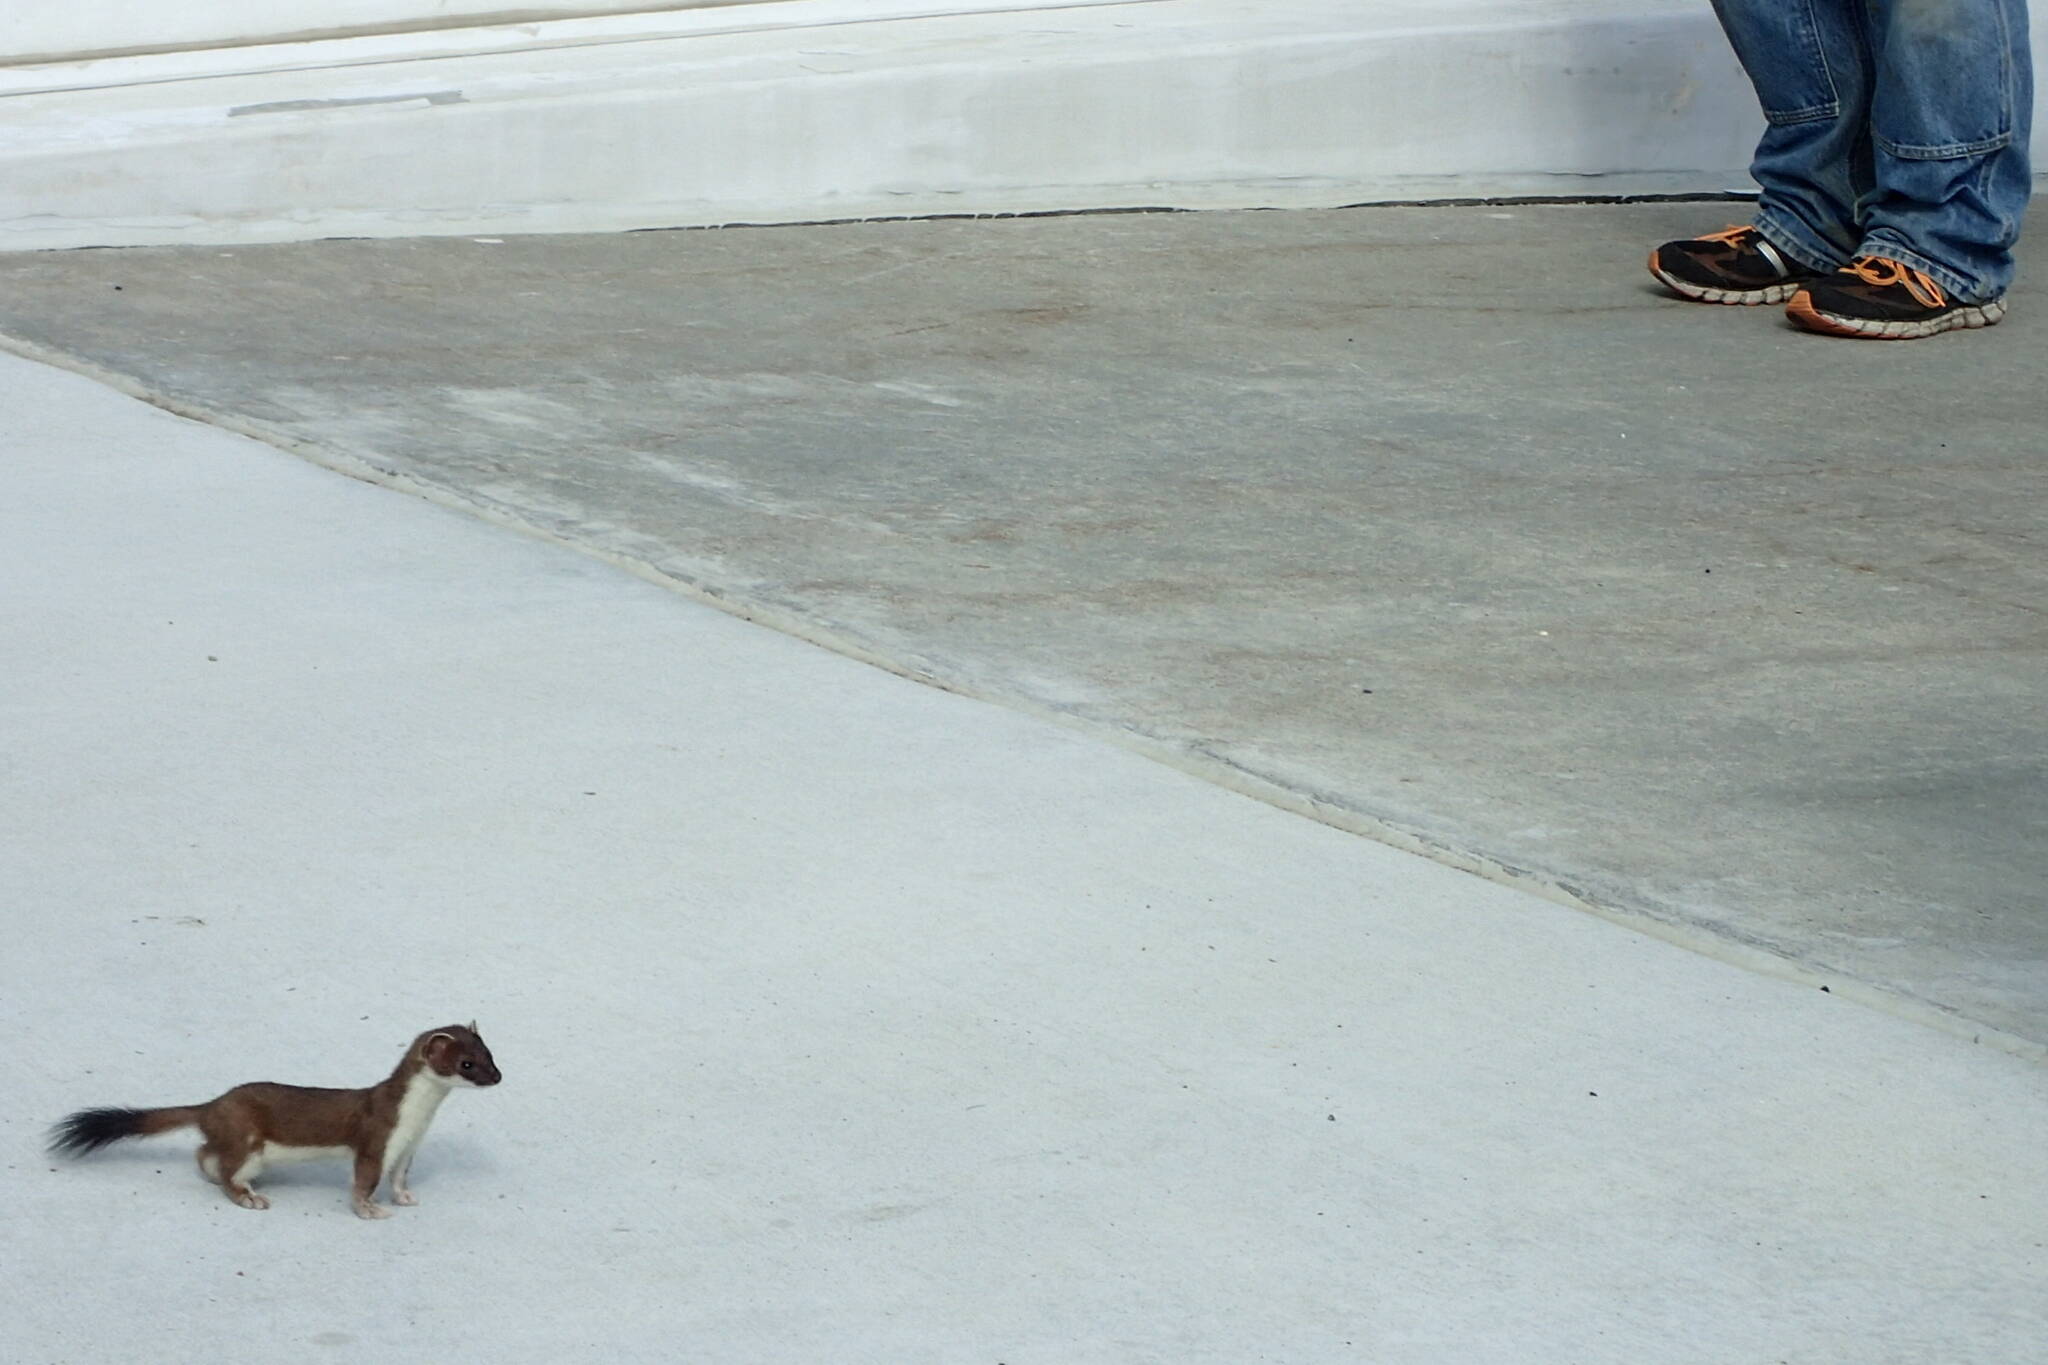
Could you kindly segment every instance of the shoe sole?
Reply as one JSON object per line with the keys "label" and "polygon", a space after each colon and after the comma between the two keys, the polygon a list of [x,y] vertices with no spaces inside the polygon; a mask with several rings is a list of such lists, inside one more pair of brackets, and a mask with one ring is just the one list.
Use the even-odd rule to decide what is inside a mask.
{"label": "shoe sole", "polygon": [[1959,329],[1976,329],[1995,325],[2006,315],[2007,305],[2003,298],[1983,305],[1959,307],[1918,321],[1885,321],[1857,318],[1827,312],[1817,307],[1808,293],[1800,292],[1787,305],[1787,316],[1798,326],[1820,334],[1858,339],[1889,340],[1920,339]]}
{"label": "shoe sole", "polygon": [[1793,297],[1803,285],[1797,281],[1788,281],[1758,289],[1743,290],[1721,289],[1684,280],[1664,270],[1661,266],[1659,252],[1652,252],[1648,265],[1649,271],[1659,282],[1688,301],[1733,306],[1753,306],[1784,303]]}

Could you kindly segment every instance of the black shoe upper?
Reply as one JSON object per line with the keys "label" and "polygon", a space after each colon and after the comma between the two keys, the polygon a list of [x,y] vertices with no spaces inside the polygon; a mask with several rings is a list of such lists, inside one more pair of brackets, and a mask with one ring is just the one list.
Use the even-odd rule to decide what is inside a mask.
{"label": "black shoe upper", "polygon": [[1733,291],[1751,291],[1816,277],[1815,273],[1768,247],[1762,234],[1755,227],[1740,227],[1698,238],[1667,243],[1657,250],[1656,268],[1680,279],[1705,288]]}
{"label": "black shoe upper", "polygon": [[1941,287],[1923,273],[1893,261],[1875,257],[1858,257],[1843,269],[1813,281],[1805,289],[1813,307],[1825,313],[1872,322],[1917,322],[1949,312],[1962,306],[1949,299]]}

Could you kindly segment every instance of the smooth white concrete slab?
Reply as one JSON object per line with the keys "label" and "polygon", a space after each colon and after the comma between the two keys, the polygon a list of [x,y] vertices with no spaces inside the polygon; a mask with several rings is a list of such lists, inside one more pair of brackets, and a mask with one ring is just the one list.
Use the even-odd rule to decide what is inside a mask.
{"label": "smooth white concrete slab", "polygon": [[1132,207],[1302,207],[1451,196],[1712,191],[1740,183],[1761,119],[1707,7],[1685,0],[1085,0],[1057,6],[990,0],[787,0],[767,3],[0,68],[0,249],[454,233],[550,232],[912,215],[1013,213]]}
{"label": "smooth white concrete slab", "polygon": [[[2028,1362],[2048,1330],[2048,1097],[2040,1068],[1807,988],[1761,978],[1251,802],[1064,731],[902,681],[683,600],[576,555],[338,476],[14,358],[0,358],[0,927],[7,953],[0,1007],[0,1189],[8,1223],[0,1302],[10,1360],[564,1361],[1107,1362]],[[178,1139],[61,1166],[38,1155],[42,1126],[81,1104],[194,1102],[242,1079],[366,1084],[419,1026],[477,1016],[507,1083],[447,1104],[414,1169],[422,1206],[378,1224],[349,1217],[341,1171],[311,1166],[273,1179],[268,1213],[239,1210],[199,1182]]]}

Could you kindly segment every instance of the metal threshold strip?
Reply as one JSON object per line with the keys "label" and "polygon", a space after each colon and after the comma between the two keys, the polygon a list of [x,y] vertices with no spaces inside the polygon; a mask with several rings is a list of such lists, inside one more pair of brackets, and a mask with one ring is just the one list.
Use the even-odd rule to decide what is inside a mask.
{"label": "metal threshold strip", "polygon": [[1173,0],[1055,0],[1045,3],[1011,0],[772,0],[768,3],[632,13],[524,23],[409,31],[0,67],[0,98],[85,91],[298,71],[375,66],[445,59],[903,21],[1163,4]]}

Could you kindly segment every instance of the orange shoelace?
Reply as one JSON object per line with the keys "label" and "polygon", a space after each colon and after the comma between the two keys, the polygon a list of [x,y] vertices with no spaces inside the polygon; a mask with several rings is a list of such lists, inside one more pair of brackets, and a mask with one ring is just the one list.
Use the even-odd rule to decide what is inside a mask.
{"label": "orange shoelace", "polygon": [[1946,307],[1947,300],[1939,285],[1920,271],[1883,257],[1863,256],[1854,259],[1845,269],[1873,287],[1903,286],[1918,302],[1931,309]]}
{"label": "orange shoelace", "polygon": [[1737,239],[1755,230],[1749,225],[1739,225],[1703,235],[1699,240],[1715,242],[1732,246],[1737,245]]}

